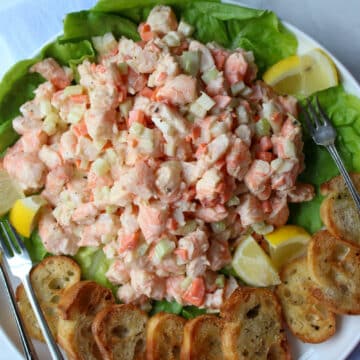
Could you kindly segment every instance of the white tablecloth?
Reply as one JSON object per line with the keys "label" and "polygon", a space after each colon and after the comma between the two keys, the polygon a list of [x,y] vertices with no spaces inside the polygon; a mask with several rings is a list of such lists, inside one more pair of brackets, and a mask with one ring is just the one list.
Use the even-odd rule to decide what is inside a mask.
{"label": "white tablecloth", "polygon": [[[301,0],[245,0],[241,2],[253,7],[272,9],[282,18],[288,21],[319,41],[343,63],[352,73],[359,82],[360,80],[360,68],[359,64],[360,54],[360,0]],[[63,15],[69,12],[88,8],[95,4],[97,0],[0,0],[0,78],[13,63],[29,56],[39,49],[41,45],[61,31]],[[17,360],[21,358],[5,341],[3,337],[0,337],[0,360]],[[1,304],[0,317],[0,324],[4,329],[16,334],[13,323],[5,304]],[[348,360],[360,360],[360,346]],[[15,336],[14,341],[20,348],[20,343]]]}

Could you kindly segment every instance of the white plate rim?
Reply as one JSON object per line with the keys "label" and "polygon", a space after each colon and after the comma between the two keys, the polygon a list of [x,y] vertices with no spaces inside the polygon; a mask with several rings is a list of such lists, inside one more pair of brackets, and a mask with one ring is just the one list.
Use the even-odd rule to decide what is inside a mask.
{"label": "white plate rim", "polygon": [[[332,59],[337,67],[341,82],[347,92],[359,97],[360,97],[360,85],[347,68],[325,47],[313,38],[295,26],[281,18],[281,21],[285,27],[293,33],[298,38],[298,53],[301,54],[312,48],[316,47],[320,48],[328,54]],[[360,342],[360,333],[358,333],[357,338],[355,335],[347,344],[345,348],[341,349],[341,354],[339,359],[338,355],[334,360],[346,360],[346,359]],[[5,331],[1,325],[0,328],[0,338],[3,338],[8,346],[16,353],[20,356],[22,356],[22,351],[17,347],[21,344],[16,344]],[[316,349],[311,348],[307,352],[302,354],[298,360],[315,360],[319,359],[316,353]],[[47,353],[47,349],[45,349],[45,344],[35,341],[35,345],[36,349],[40,355],[40,359]],[[250,8],[251,7],[236,0],[222,0],[222,2]],[[58,34],[50,38],[45,44],[55,40],[61,33],[60,31]],[[42,47],[35,52],[32,56],[36,56]],[[1,292],[0,297],[1,300],[6,297]],[[13,279],[13,283],[18,283],[18,281]],[[360,317],[358,317],[359,323],[360,326]],[[327,360],[331,360],[333,359],[327,358]],[[317,345],[310,345],[315,347]],[[45,359],[49,357],[44,357]]]}

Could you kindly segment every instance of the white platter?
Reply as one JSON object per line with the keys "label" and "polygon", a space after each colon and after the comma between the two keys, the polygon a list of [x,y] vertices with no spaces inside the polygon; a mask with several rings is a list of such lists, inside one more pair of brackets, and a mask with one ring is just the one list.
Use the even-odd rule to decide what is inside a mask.
{"label": "white platter", "polygon": [[[337,319],[337,330],[335,335],[327,341],[321,344],[305,344],[295,339],[293,336],[289,335],[291,345],[292,355],[295,360],[345,360],[354,348],[360,341],[360,316],[339,316]],[[284,25],[296,35],[299,45],[297,53],[302,54],[313,48],[322,48],[332,58],[336,65],[339,72],[341,81],[346,91],[360,97],[360,86],[348,70],[331,53],[315,40],[310,37],[291,24],[283,21]],[[12,348],[15,356],[13,360],[20,359],[23,357],[19,350],[21,347],[18,337],[16,328],[9,309],[7,303],[4,292],[0,286],[0,303],[3,307],[0,311],[0,336],[1,342],[5,343]],[[46,360],[50,359],[50,355],[47,350],[46,346],[36,341],[35,344],[40,360]],[[8,353],[6,356],[0,352],[0,360],[4,359],[9,360]],[[224,2],[240,5],[238,1],[225,0]],[[18,283],[15,280],[14,284]]]}

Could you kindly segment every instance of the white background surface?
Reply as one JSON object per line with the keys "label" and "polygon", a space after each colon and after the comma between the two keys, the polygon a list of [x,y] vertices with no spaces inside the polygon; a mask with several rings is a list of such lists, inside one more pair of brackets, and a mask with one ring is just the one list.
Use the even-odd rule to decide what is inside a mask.
{"label": "white background surface", "polygon": [[[272,9],[283,19],[289,22],[317,40],[338,58],[350,71],[360,82],[360,0],[253,0],[245,0],[241,2],[253,7]],[[62,27],[62,17],[68,12],[88,8],[95,4],[96,0],[0,0],[0,77],[15,62],[31,55],[44,43],[60,31]],[[16,333],[13,329],[14,325],[6,304],[1,304],[0,315],[0,325],[5,330]],[[0,338],[0,360],[16,360],[21,359],[10,347],[1,336]],[[360,346],[357,350],[348,360],[360,360]],[[20,346],[18,339],[13,340]]]}

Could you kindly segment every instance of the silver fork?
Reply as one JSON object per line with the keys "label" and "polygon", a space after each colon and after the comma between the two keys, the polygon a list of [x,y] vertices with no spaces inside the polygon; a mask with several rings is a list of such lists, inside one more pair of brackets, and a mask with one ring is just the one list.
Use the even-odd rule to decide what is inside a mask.
{"label": "silver fork", "polygon": [[345,182],[359,212],[360,210],[360,196],[355,187],[351,179],[335,146],[335,140],[337,135],[335,129],[332,125],[331,121],[321,106],[317,97],[315,97],[318,112],[308,99],[307,101],[307,108],[301,107],[304,114],[306,123],[311,136],[316,144],[324,146],[328,151],[332,157],[345,181]]}
{"label": "silver fork", "polygon": [[[52,335],[38,302],[30,280],[30,271],[32,267],[32,262],[28,253],[28,252],[19,236],[11,226],[7,220],[0,222],[1,228],[7,240],[7,244],[1,236],[0,238],[1,246],[10,270],[14,276],[18,277],[22,282],[28,298],[33,310],[52,357],[52,359],[63,360],[63,357]],[[9,229],[13,236],[13,239],[9,233]]]}

